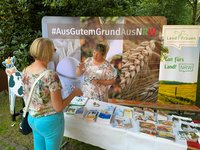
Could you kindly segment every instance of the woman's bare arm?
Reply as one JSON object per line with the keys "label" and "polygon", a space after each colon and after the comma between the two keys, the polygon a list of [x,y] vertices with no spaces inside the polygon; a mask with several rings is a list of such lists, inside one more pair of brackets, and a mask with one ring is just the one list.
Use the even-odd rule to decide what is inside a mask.
{"label": "woman's bare arm", "polygon": [[86,64],[82,63],[78,66],[77,66],[76,70],[76,74],[77,76],[81,76],[85,71],[85,65]]}
{"label": "woman's bare arm", "polygon": [[52,105],[56,112],[60,112],[67,106],[68,106],[72,99],[76,96],[81,96],[82,94],[81,90],[80,89],[76,89],[74,90],[73,90],[69,96],[67,98],[63,99],[62,98],[61,94],[61,90],[57,90],[53,92],[51,92],[50,96],[51,94],[51,97]]}
{"label": "woman's bare arm", "polygon": [[94,84],[107,85],[111,85],[115,83],[115,79],[113,78],[109,80],[101,80],[93,79],[92,82]]}

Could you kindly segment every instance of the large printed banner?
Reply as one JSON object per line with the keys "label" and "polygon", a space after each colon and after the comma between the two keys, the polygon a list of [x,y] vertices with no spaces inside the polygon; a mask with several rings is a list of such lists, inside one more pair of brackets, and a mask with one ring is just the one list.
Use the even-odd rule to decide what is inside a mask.
{"label": "large printed banner", "polygon": [[166,24],[166,18],[157,16],[155,17],[44,17],[42,20],[42,31],[43,37],[47,37],[52,39],[57,50],[54,58],[54,62],[50,63],[50,67],[55,69],[59,74],[63,85],[68,91],[65,96],[73,89],[73,86],[77,86],[81,79],[77,78],[74,71],[76,66],[87,58],[92,56],[92,52],[98,42],[106,45],[108,50],[107,51],[106,59],[117,69],[116,84],[112,85],[109,92],[109,97],[112,98],[127,100],[135,100],[156,102],[158,94],[159,75],[160,55],[160,51],[162,32],[162,26]]}
{"label": "large printed banner", "polygon": [[161,50],[161,61],[160,66],[159,85],[159,89],[158,102],[165,103],[179,104],[190,105],[194,105],[196,102],[197,82],[198,76],[199,62],[200,40],[200,26],[192,26],[186,25],[188,26],[178,25],[175,26],[171,25],[164,25],[163,28],[163,46]]}

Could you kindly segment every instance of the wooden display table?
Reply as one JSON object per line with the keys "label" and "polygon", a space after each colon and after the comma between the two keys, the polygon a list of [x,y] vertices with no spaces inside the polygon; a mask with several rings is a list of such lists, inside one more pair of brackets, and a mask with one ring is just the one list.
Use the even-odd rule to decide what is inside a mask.
{"label": "wooden display table", "polygon": [[109,99],[109,102],[112,103],[126,106],[143,107],[155,109],[171,110],[174,111],[185,111],[189,112],[200,113],[200,108],[196,106],[192,105],[187,105],[171,104],[163,104],[159,103],[147,102],[128,100],[121,100],[113,99]]}

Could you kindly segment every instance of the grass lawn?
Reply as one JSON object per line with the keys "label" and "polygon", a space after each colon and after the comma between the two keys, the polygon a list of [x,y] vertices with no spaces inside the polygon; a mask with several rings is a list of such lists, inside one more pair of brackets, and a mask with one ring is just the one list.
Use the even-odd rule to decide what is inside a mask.
{"label": "grass lawn", "polygon": [[[28,135],[22,135],[19,131],[19,124],[21,120],[21,116],[17,116],[16,119],[16,121],[12,121],[10,113],[9,105],[8,92],[0,92],[0,150],[2,149],[5,150],[32,150],[33,148],[33,138],[32,133]],[[102,150],[102,149],[79,141],[68,138],[64,138],[64,142],[67,143],[62,149],[63,150]],[[22,99],[18,98],[17,97],[16,104],[16,112],[20,112],[18,111],[22,109]]]}
{"label": "grass lawn", "polygon": [[[29,149],[33,149],[33,141],[32,134],[24,136],[19,131],[19,124],[21,120],[21,117],[19,116],[16,117],[16,121],[12,121],[10,113],[9,105],[8,94],[7,92],[1,92],[0,95],[0,134],[1,142],[0,144],[4,146],[7,150],[14,150],[16,149],[16,145],[20,145],[24,147]],[[17,99],[16,102],[16,111],[18,112],[22,107],[22,101],[21,99]]]}

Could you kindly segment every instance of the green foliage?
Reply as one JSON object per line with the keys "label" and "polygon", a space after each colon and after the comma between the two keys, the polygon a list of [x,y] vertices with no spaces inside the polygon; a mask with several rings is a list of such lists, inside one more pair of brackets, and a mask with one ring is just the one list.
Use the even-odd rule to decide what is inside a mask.
{"label": "green foliage", "polygon": [[[13,0],[2,0],[0,3],[0,17],[1,15],[0,22],[0,62],[4,61],[8,56],[12,56],[15,55],[17,59],[17,61],[16,65],[19,70],[23,69],[26,65],[29,63],[30,57],[28,53],[28,46],[32,40],[33,39],[37,36],[38,36],[38,33],[31,28],[31,24],[32,24],[31,20],[28,18],[31,16],[30,12],[29,12],[31,8],[31,4],[26,2],[26,0],[21,0],[17,3]],[[0,70],[1,69],[6,69],[1,65]]]}
{"label": "green foliage", "polygon": [[168,56],[169,51],[168,48],[163,46],[163,43],[161,46],[161,50],[160,61],[165,61]]}
{"label": "green foliage", "polygon": [[[12,144],[12,143],[16,143],[18,145],[29,148],[29,149],[33,149],[33,141],[32,134],[24,136],[19,131],[19,124],[21,120],[21,117],[19,116],[16,117],[16,121],[12,121],[10,113],[8,97],[8,93],[4,92],[0,92],[0,98],[1,96],[0,105],[0,127],[0,149],[3,143],[4,144],[5,144],[3,148],[8,148],[6,147],[14,148]],[[22,105],[22,99],[17,98],[16,101],[15,106],[15,111],[18,112],[23,108]]]}
{"label": "green foliage", "polygon": [[30,64],[33,60],[30,56],[29,53],[29,49],[30,45],[34,39],[41,36],[41,21],[43,16],[48,15],[57,15],[61,14],[66,15],[64,12],[64,9],[57,9],[48,7],[47,5],[45,8],[41,0],[33,0],[35,1],[27,0],[18,0],[17,4],[15,0],[1,0],[0,3],[0,57],[0,70],[4,70],[5,68],[1,63],[3,61],[10,56],[16,55],[16,60],[17,60],[16,64],[15,64],[18,69],[21,70],[26,66]]}
{"label": "green foliage", "polygon": [[[193,8],[188,0],[145,0],[141,1],[133,0],[99,0],[93,1],[95,0],[86,0],[82,1],[74,0],[43,0],[43,4],[50,7],[55,8],[63,9],[64,7],[67,15],[68,16],[164,16],[168,19],[168,24],[192,24],[192,13],[194,8]],[[199,10],[197,13],[197,20],[199,15],[199,14]],[[199,0],[198,2],[198,7],[199,5]]]}
{"label": "green foliage", "polygon": [[55,8],[59,8],[59,9],[64,7],[66,12],[68,16],[125,16],[129,15],[130,16],[134,15],[134,14],[136,7],[136,0],[111,0],[95,0],[97,1],[91,0],[86,0],[82,1],[74,0],[58,0],[44,0],[43,2],[45,6],[49,6]]}
{"label": "green foliage", "polygon": [[140,2],[138,2],[137,14],[135,15],[142,16],[165,16],[167,19],[168,24],[175,24],[173,25],[180,24],[191,24],[192,20],[191,14],[192,12],[191,8],[189,5],[187,0],[148,0],[144,0]]}
{"label": "green foliage", "polygon": [[175,25],[182,24],[191,24],[192,20],[191,15],[192,15],[192,11],[187,1],[188,0],[169,0],[166,2],[167,1],[163,1],[163,7],[159,7],[161,8],[160,10],[163,15],[167,17],[168,21],[168,24],[177,24]]}
{"label": "green foliage", "polygon": [[[32,61],[28,53],[29,47],[32,41],[37,37],[41,36],[41,20],[43,16],[108,16],[166,16],[168,24],[192,24],[192,17],[193,9],[189,0],[145,0],[141,1],[133,0],[95,0],[86,0],[82,1],[74,0],[21,0],[1,0],[0,3],[0,63],[4,60],[9,56],[16,55],[17,61],[17,67],[21,70]],[[197,25],[200,22],[199,11],[200,2],[198,0],[197,7],[197,17],[196,21]],[[5,68],[0,64],[0,70]]]}

